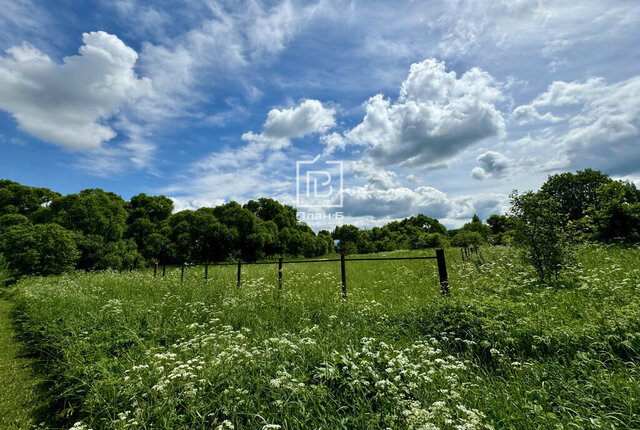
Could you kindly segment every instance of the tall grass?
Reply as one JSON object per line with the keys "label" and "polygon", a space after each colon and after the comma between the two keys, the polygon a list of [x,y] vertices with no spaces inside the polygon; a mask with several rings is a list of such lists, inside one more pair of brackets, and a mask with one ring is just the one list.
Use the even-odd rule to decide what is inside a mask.
{"label": "tall grass", "polygon": [[[151,272],[78,274],[22,280],[12,291],[23,336],[53,382],[50,392],[52,417],[47,426],[86,428],[417,428],[640,428],[639,352],[640,348],[640,250],[590,246],[579,249],[577,261],[561,284],[553,288],[538,284],[533,273],[521,264],[511,248],[484,248],[474,260],[463,264],[455,251],[448,254],[451,298],[441,298],[434,261],[351,262],[347,264],[348,301],[341,300],[339,263],[285,265],[283,291],[278,291],[276,266],[243,266],[243,283],[236,289],[236,267],[209,267],[209,282],[203,280],[203,268],[187,268],[182,284],[179,269],[168,269],[166,279],[153,279]],[[387,253],[391,255],[413,255],[417,253]]]}

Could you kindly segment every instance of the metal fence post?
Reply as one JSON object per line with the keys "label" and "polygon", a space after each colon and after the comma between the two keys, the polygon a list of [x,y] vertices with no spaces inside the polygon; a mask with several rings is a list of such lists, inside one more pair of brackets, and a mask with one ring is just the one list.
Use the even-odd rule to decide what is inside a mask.
{"label": "metal fence post", "polygon": [[237,271],[237,288],[239,288],[241,283],[241,268],[242,264],[241,260],[238,260]]}
{"label": "metal fence post", "polygon": [[283,259],[281,256],[278,261],[278,286],[280,292],[282,289],[282,271]]}
{"label": "metal fence post", "polygon": [[347,299],[346,278],[345,256],[345,254],[344,250],[341,254],[341,269],[342,289],[342,293],[343,301]]}
{"label": "metal fence post", "polygon": [[449,296],[449,285],[446,264],[444,250],[442,249],[436,249],[436,255],[438,271],[442,294],[445,297]]}
{"label": "metal fence post", "polygon": [[181,275],[180,282],[182,283],[184,279],[184,270],[185,266],[184,262],[181,266]]}
{"label": "metal fence post", "polygon": [[154,272],[153,277],[156,278],[157,276],[158,267],[158,263],[156,262],[154,266]]}

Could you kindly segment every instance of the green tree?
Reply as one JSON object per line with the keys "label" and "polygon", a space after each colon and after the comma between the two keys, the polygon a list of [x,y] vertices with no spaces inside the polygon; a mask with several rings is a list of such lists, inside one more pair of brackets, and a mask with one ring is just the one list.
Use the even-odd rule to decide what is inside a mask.
{"label": "green tree", "polygon": [[77,194],[71,194],[53,201],[49,207],[54,222],[69,230],[77,231],[85,235],[96,235],[102,237],[105,242],[121,240],[126,227],[128,214],[125,208],[125,202],[121,197],[113,193],[104,191],[100,189],[86,189]]}
{"label": "green tree", "polygon": [[566,216],[566,222],[572,221],[576,221],[582,218],[590,207],[594,207],[598,201],[597,190],[602,186],[611,182],[609,176],[598,171],[590,169],[586,169],[575,173],[563,173],[549,176],[547,180],[542,186],[540,191],[552,198],[559,206],[559,211]]}
{"label": "green tree", "polygon": [[73,270],[79,255],[76,246],[73,233],[55,224],[24,224],[13,226],[5,230],[0,237],[0,250],[4,255],[12,271],[17,275],[36,274],[44,275],[57,274]]}
{"label": "green tree", "polygon": [[483,241],[486,240],[491,233],[492,232],[490,227],[482,223],[479,217],[475,214],[474,214],[470,223],[467,223],[459,230],[467,232],[476,232],[481,236]]}
{"label": "green tree", "polygon": [[616,241],[617,242],[640,243],[640,193],[632,183],[618,181],[613,181],[598,188],[596,204],[588,211],[593,230],[593,238],[599,241],[608,242]]}
{"label": "green tree", "polygon": [[0,215],[7,214],[19,214],[29,216],[36,212],[39,209],[47,205],[55,199],[61,197],[60,194],[45,188],[39,188],[26,186],[9,180],[0,180]]}
{"label": "green tree", "polygon": [[357,226],[351,225],[342,225],[336,227],[332,233],[332,238],[339,241],[337,247],[340,252],[358,253],[358,246],[361,241],[361,233]]}
{"label": "green tree", "polygon": [[486,221],[491,229],[491,233],[495,235],[502,233],[506,233],[509,229],[509,222],[507,216],[503,215],[492,214],[488,217]]}
{"label": "green tree", "polygon": [[451,245],[457,247],[462,247],[464,248],[478,246],[485,242],[481,234],[476,231],[465,230],[461,230],[451,239]]}
{"label": "green tree", "polygon": [[510,221],[513,227],[515,241],[521,247],[525,260],[533,266],[541,282],[550,282],[558,279],[559,272],[567,263],[570,257],[569,248],[569,235],[566,226],[566,216],[563,212],[562,206],[551,197],[543,192],[535,193],[530,191],[519,195],[515,190],[511,195],[511,214]]}

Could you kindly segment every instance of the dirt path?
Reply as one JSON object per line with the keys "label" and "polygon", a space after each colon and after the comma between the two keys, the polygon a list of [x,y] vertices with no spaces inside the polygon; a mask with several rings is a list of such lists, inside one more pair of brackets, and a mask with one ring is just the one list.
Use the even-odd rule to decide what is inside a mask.
{"label": "dirt path", "polygon": [[31,367],[31,361],[21,355],[21,345],[15,338],[15,333],[10,316],[12,304],[4,299],[0,299],[0,429],[28,429],[34,426],[33,415],[39,405],[37,393],[37,386],[40,381],[33,373]]}

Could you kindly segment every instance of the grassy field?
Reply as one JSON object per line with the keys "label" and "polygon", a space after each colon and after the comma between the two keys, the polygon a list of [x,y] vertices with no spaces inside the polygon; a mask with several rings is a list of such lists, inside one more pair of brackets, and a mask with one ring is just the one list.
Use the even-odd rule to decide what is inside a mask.
{"label": "grassy field", "polygon": [[[341,428],[455,429],[640,428],[640,249],[581,247],[565,281],[553,288],[540,285],[511,248],[483,248],[474,261],[462,263],[456,249],[447,252],[452,297],[441,298],[434,261],[351,262],[347,265],[348,301],[341,301],[339,263],[285,265],[283,292],[278,292],[275,266],[244,266],[242,288],[235,287],[236,267],[210,267],[208,283],[202,280],[202,268],[187,268],[184,284],[179,282],[179,269],[170,269],[166,279],[152,279],[151,272],[78,274],[24,280],[11,291],[24,341],[42,362],[51,381],[48,428],[122,429]],[[386,253],[393,256],[434,254],[427,253]]]}
{"label": "grassy field", "polygon": [[37,387],[41,382],[32,371],[32,361],[23,355],[24,351],[21,345],[16,339],[16,334],[10,316],[12,304],[0,298],[0,429],[24,429],[31,428],[39,422],[36,418],[38,414],[38,409],[41,405],[41,400],[38,396]]}

